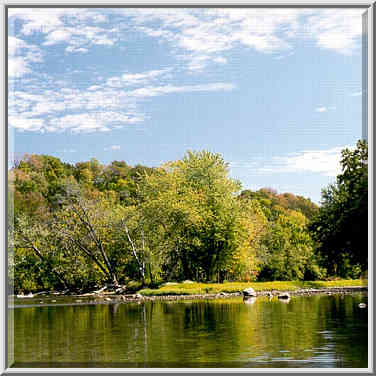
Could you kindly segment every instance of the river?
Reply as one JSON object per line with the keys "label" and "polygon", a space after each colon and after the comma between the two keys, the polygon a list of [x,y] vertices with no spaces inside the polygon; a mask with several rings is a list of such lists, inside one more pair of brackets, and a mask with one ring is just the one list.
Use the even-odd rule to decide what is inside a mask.
{"label": "river", "polygon": [[317,368],[360,368],[367,367],[368,357],[368,308],[359,308],[359,302],[367,303],[367,295],[358,293],[349,295],[333,295],[295,296],[287,303],[276,298],[260,297],[247,304],[239,297],[210,300],[152,301],[133,303],[66,305],[24,305],[18,299],[9,314],[9,327],[14,336],[10,336],[9,348],[14,350],[14,362],[12,367],[109,367],[113,368],[154,367],[205,367],[224,368],[241,367],[264,368],[300,367]]}

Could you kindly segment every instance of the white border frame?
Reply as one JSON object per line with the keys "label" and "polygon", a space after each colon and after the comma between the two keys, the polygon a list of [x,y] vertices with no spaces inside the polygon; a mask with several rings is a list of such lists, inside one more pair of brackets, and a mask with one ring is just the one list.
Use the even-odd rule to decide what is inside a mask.
{"label": "white border frame", "polygon": [[[334,0],[329,2],[323,1],[301,1],[295,0],[288,2],[281,0],[252,2],[248,0],[238,0],[233,3],[226,1],[211,0],[181,1],[167,0],[163,2],[151,0],[147,1],[143,0],[137,2],[114,0],[107,4],[99,1],[82,0],[78,2],[71,0],[65,2],[41,0],[37,2],[31,2],[12,0],[0,0],[1,7],[0,16],[3,21],[3,26],[1,32],[2,36],[1,61],[2,73],[0,81],[3,89],[0,95],[4,126],[1,133],[3,150],[1,154],[1,165],[0,169],[3,180],[0,190],[1,194],[0,206],[3,210],[1,219],[3,223],[0,232],[0,238],[4,247],[4,253],[0,260],[0,269],[6,272],[8,266],[6,248],[7,240],[6,227],[7,219],[5,195],[7,191],[6,186],[7,156],[4,154],[7,150],[6,127],[6,107],[7,89],[5,39],[8,32],[4,29],[7,24],[5,17],[5,6],[74,6],[103,6],[107,7],[114,6],[135,6],[139,7],[152,6],[167,6],[176,7],[193,6],[202,7],[209,6],[213,7],[218,6],[239,7],[243,6],[254,7],[303,7],[312,8],[321,6],[326,8],[363,7],[368,14],[368,126],[369,164],[369,189],[368,196],[369,202],[368,225],[369,264],[373,272],[374,264],[373,251],[373,210],[374,166],[373,143],[374,139],[373,124],[373,74],[374,36],[373,19],[376,12],[376,5],[371,1],[346,1]],[[368,297],[368,326],[373,329],[369,332],[368,343],[368,350],[369,368],[336,368],[332,369],[314,368],[285,369],[275,368],[230,369],[220,368],[163,368],[159,369],[139,368],[112,369],[108,368],[6,368],[8,354],[4,351],[8,348],[7,327],[7,286],[5,277],[0,291],[1,307],[1,330],[3,349],[0,358],[0,368],[1,374],[42,374],[57,373],[72,374],[91,373],[95,374],[124,373],[255,373],[326,373],[355,374],[360,373],[374,374],[374,361],[373,357],[374,329],[372,320],[374,309],[373,290]],[[373,287],[373,273],[368,275],[368,284]]]}

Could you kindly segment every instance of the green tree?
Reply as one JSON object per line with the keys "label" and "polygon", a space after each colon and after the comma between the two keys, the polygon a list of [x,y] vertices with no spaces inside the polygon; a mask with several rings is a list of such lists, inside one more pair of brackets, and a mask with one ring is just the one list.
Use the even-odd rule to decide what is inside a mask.
{"label": "green tree", "polygon": [[341,162],[342,172],[337,178],[336,183],[323,190],[322,195],[322,204],[317,216],[310,225],[310,231],[319,244],[319,251],[330,274],[346,277],[350,274],[359,274],[360,269],[366,270],[368,263],[368,144],[364,141],[358,141],[355,150],[343,149]]}
{"label": "green tree", "polygon": [[157,229],[163,232],[165,248],[163,268],[167,276],[182,279],[201,279],[210,280],[216,278],[220,280],[229,269],[227,264],[233,257],[239,246],[238,234],[248,229],[240,219],[242,208],[235,195],[240,189],[240,183],[228,177],[228,166],[220,155],[204,151],[199,152],[188,152],[182,160],[167,163],[160,169],[152,175],[146,176],[140,197],[145,197],[142,206],[145,218],[152,218]]}

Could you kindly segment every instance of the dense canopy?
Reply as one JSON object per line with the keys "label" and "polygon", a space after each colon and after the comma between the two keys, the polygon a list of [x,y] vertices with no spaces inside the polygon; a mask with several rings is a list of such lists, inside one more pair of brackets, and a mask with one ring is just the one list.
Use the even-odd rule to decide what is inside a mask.
{"label": "dense canopy", "polygon": [[[367,199],[367,152],[365,143],[359,143],[356,151],[344,150],[342,162],[343,173],[337,177],[337,184],[323,191],[323,205],[319,207],[307,198],[288,193],[279,194],[271,188],[264,188],[257,191],[241,190],[241,183],[229,177],[228,165],[219,154],[206,151],[188,151],[182,159],[153,168],[140,165],[130,166],[125,161],[115,161],[105,166],[95,159],[70,165],[48,155],[27,155],[9,170],[9,246],[10,282],[17,292],[22,292],[52,289],[84,290],[110,283],[116,286],[134,281],[150,285],[171,280],[226,281],[318,279],[336,275],[356,277],[367,268],[366,247]],[[354,225],[350,218],[357,218]]]}

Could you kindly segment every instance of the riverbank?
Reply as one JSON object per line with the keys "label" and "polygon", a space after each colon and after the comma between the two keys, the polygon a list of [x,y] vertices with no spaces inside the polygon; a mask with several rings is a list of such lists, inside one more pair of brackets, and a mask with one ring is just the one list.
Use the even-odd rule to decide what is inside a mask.
{"label": "riverbank", "polygon": [[320,291],[325,292],[329,289],[334,289],[333,291],[337,291],[336,289],[357,288],[367,288],[369,282],[364,279],[358,279],[354,280],[313,281],[282,281],[260,282],[229,282],[220,284],[218,283],[198,283],[190,281],[186,281],[181,283],[175,283],[171,282],[163,284],[157,289],[142,289],[137,292],[143,296],[170,296],[199,295],[237,294],[250,287],[254,289],[257,294],[261,295],[268,292],[280,292],[284,291],[295,294],[301,293],[303,291]]}
{"label": "riverbank", "polygon": [[[68,306],[87,305],[108,304],[131,303],[138,303],[150,301],[167,301],[198,300],[227,299],[243,296],[242,292],[227,293],[221,292],[214,294],[213,293],[182,295],[155,295],[127,294],[120,295],[112,293],[108,293],[104,295],[78,295],[54,297],[41,295],[36,299],[19,299],[10,301],[8,308],[20,308],[50,306]],[[358,293],[368,294],[368,287],[364,286],[348,286],[346,287],[333,287],[314,289],[313,288],[294,290],[284,290],[260,291],[256,292],[256,297],[264,297],[268,296],[269,299],[277,298],[279,294],[288,292],[290,296],[309,296],[322,294],[323,295],[344,295]]]}
{"label": "riverbank", "polygon": [[242,296],[242,291],[247,288],[251,287],[254,289],[256,296],[263,296],[276,297],[281,293],[288,292],[290,296],[309,296],[317,294],[348,294],[368,291],[367,280],[362,280],[357,280],[315,281],[288,281],[258,282],[243,283],[241,282],[230,282],[221,284],[207,283],[196,283],[191,281],[187,281],[180,283],[166,283],[157,289],[142,289],[132,293],[125,292],[120,293],[110,289],[104,289],[90,293],[69,295],[58,293],[37,294],[31,298],[16,296],[16,300],[9,304],[13,307],[39,306],[58,305],[110,304],[159,300],[165,300],[174,301],[178,300],[215,299],[228,298]]}

